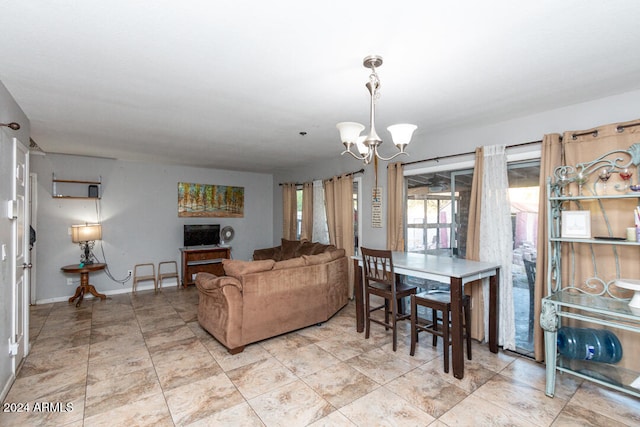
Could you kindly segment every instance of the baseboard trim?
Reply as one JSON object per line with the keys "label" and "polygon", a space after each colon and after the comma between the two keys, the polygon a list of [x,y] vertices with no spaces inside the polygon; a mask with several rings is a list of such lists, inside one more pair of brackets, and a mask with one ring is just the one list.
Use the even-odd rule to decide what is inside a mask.
{"label": "baseboard trim", "polygon": [[[45,299],[37,299],[35,305],[62,302],[68,301],[73,295],[67,295],[69,296],[64,296]],[[131,293],[131,289],[130,288],[126,289],[118,289],[106,291],[97,290],[101,293],[108,295],[114,295],[127,293]],[[137,291],[152,290],[154,289],[153,283],[149,283],[137,286]],[[177,282],[167,280],[166,284],[163,280],[163,284],[162,288],[168,287],[172,287],[177,286]],[[89,294],[84,296],[84,299],[88,299],[97,298],[90,294]]]}
{"label": "baseboard trim", "polygon": [[12,373],[5,384],[0,395],[0,402],[4,402],[6,398],[11,387],[15,381],[16,377],[14,373]]}

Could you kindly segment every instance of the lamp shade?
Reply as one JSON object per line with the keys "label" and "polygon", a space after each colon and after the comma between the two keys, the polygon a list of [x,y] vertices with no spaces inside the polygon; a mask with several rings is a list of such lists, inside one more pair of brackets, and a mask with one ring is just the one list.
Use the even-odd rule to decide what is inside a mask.
{"label": "lamp shade", "polygon": [[339,130],[342,143],[345,144],[345,143],[352,144],[356,143],[360,134],[365,128],[362,124],[355,122],[341,122],[336,125],[337,129]]}
{"label": "lamp shade", "polygon": [[417,125],[407,124],[398,124],[387,127],[387,129],[391,134],[393,142],[396,146],[405,145],[409,144],[411,140],[413,133],[417,128]]}
{"label": "lamp shade", "polygon": [[77,243],[90,241],[101,240],[101,224],[85,224],[83,225],[72,225],[72,233],[71,235],[73,243]]}

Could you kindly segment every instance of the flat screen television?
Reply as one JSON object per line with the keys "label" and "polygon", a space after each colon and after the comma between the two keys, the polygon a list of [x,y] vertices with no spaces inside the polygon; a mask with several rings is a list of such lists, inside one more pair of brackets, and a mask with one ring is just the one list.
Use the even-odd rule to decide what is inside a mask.
{"label": "flat screen television", "polygon": [[220,224],[194,224],[188,225],[184,224],[184,247],[220,245]]}

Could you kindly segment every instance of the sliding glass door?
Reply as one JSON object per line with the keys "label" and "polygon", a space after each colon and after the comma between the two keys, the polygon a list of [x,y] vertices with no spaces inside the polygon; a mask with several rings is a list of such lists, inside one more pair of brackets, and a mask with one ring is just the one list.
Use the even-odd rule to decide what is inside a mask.
{"label": "sliding glass door", "polygon": [[[454,256],[465,258],[468,220],[473,169],[463,169],[411,175],[405,177],[407,189],[406,222],[406,239],[408,252]],[[533,329],[536,323],[533,314],[533,289],[535,278],[535,262],[536,258],[539,184],[539,161],[533,161],[512,163],[508,164],[509,194],[511,210],[513,241],[513,261],[512,270],[516,331],[516,345],[519,352],[526,354],[533,352]]]}

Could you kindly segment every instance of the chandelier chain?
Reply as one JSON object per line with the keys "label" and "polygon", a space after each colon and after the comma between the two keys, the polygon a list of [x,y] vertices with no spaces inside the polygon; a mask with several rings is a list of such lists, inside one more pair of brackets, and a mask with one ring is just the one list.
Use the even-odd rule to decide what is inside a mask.
{"label": "chandelier chain", "polygon": [[374,68],[372,73],[369,77],[370,82],[372,89],[372,96],[374,101],[377,105],[377,102],[380,98],[380,88],[381,84],[378,76]]}

